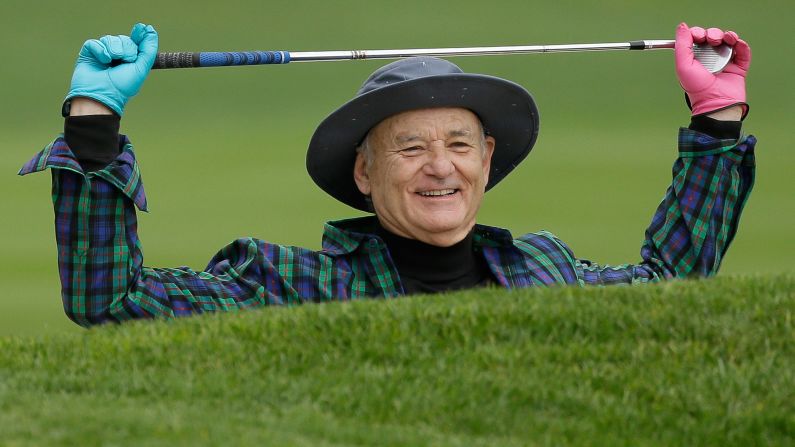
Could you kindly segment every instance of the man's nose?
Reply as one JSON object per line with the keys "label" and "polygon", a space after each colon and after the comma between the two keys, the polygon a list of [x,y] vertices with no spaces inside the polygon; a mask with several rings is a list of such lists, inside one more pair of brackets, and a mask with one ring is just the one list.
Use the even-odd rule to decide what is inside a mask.
{"label": "man's nose", "polygon": [[435,177],[442,178],[449,176],[456,170],[451,158],[451,155],[442,141],[435,141],[431,143],[428,153],[429,158],[423,168],[424,173]]}

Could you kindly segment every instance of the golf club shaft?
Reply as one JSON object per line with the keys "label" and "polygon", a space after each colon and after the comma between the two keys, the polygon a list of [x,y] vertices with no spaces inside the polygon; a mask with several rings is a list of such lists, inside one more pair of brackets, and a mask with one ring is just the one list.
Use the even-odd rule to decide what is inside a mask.
{"label": "golf club shaft", "polygon": [[611,43],[569,44],[477,47],[380,50],[357,50],[302,52],[274,51],[230,52],[193,52],[159,53],[152,69],[210,67],[248,65],[284,64],[291,62],[329,61],[372,59],[390,59],[417,56],[437,56],[441,57],[458,56],[495,55],[517,54],[625,50],[674,49],[674,40],[640,40],[636,41]]}

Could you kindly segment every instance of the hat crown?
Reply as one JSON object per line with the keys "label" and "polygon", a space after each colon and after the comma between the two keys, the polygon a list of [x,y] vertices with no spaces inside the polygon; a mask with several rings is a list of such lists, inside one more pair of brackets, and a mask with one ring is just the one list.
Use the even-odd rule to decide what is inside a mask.
{"label": "hat crown", "polygon": [[459,74],[463,73],[460,67],[448,61],[433,57],[423,56],[421,57],[413,57],[396,61],[386,65],[373,72],[365,81],[357,92],[357,96],[394,84],[419,78],[430,76],[440,75]]}

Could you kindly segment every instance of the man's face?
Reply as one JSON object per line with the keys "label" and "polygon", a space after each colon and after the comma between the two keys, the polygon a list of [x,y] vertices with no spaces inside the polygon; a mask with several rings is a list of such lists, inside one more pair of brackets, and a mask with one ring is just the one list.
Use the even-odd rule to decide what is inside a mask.
{"label": "man's face", "polygon": [[491,136],[483,139],[479,120],[475,114],[464,108],[432,108],[404,112],[387,118],[371,130],[369,140],[373,158],[369,167],[363,154],[358,155],[354,169],[354,176],[359,189],[364,195],[370,195],[378,219],[386,229],[396,234],[438,246],[450,246],[463,239],[475,224],[476,215],[485,191],[495,142]]}

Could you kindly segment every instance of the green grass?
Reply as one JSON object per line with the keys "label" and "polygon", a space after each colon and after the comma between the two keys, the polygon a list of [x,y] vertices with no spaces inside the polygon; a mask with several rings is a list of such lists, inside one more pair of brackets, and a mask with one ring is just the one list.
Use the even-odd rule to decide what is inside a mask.
{"label": "green grass", "polygon": [[[2,213],[0,219],[0,396],[0,445],[192,445],[198,443],[226,445],[588,445],[780,445],[793,443],[793,255],[795,251],[791,135],[793,57],[782,57],[781,30],[790,29],[795,2],[728,0],[720,4],[675,0],[659,4],[625,1],[485,2],[472,0],[382,2],[298,0],[82,2],[4,0],[0,5],[6,64],[0,64],[0,123]],[[751,111],[743,129],[758,136],[758,178],[718,280],[640,288],[470,293],[438,297],[262,311],[83,332],[65,318],[60,304],[48,174],[18,178],[15,171],[61,130],[60,107],[80,44],[89,37],[127,32],[138,19],[156,25],[164,51],[263,49],[302,50],[500,45],[671,38],[678,22],[733,28],[751,43],[754,56],[747,84]],[[121,126],[136,146],[152,214],[140,215],[140,233],[148,266],[202,268],[218,249],[236,237],[255,236],[277,243],[319,248],[322,222],[356,214],[326,196],[310,182],[303,166],[306,145],[317,122],[349,97],[380,61],[155,72],[128,107]],[[669,181],[677,128],[689,120],[669,52],[457,58],[463,69],[509,78],[527,87],[536,97],[542,117],[539,142],[526,162],[487,196],[478,220],[519,233],[547,229],[558,235],[580,256],[602,263],[637,262],[644,230]]]}
{"label": "green grass", "polygon": [[10,445],[390,445],[791,445],[795,438],[795,275],[729,276],[724,278],[640,287],[564,288],[513,291],[490,290],[396,300],[324,304],[104,327],[81,333],[53,336],[0,338],[0,441]]}

